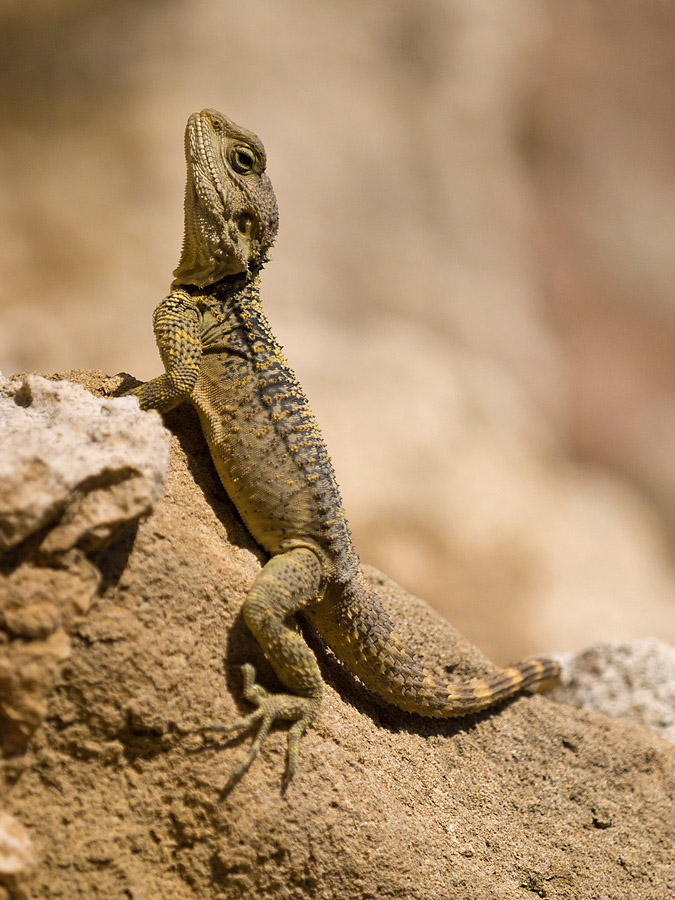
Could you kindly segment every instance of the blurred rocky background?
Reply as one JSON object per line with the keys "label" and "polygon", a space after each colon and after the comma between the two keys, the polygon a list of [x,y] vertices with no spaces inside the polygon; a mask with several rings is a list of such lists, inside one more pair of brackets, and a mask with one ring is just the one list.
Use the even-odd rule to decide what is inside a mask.
{"label": "blurred rocky background", "polygon": [[183,129],[189,112],[212,105],[262,136],[280,206],[281,232],[263,283],[268,313],[325,429],[361,556],[431,602],[499,662],[536,650],[573,650],[598,639],[627,640],[648,635],[675,642],[675,52],[675,7],[656,0],[514,0],[507,4],[437,0],[326,1],[134,0],[4,0],[0,12],[0,167],[0,368],[6,373],[91,368],[148,378],[161,371],[151,331],[151,311],[167,291],[182,237]]}

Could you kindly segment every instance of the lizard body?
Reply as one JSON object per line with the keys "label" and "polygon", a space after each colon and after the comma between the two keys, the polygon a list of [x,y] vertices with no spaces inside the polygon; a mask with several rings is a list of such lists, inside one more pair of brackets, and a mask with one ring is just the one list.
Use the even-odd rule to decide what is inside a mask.
{"label": "lizard body", "polygon": [[271,557],[251,587],[244,604],[244,619],[289,693],[271,694],[255,683],[253,666],[244,665],[244,695],[258,707],[248,716],[232,725],[208,726],[208,730],[230,731],[258,727],[247,757],[232,771],[231,782],[240,777],[252,763],[273,722],[290,719],[287,777],[296,770],[298,741],[319,710],[323,684],[316,657],[292,624],[296,613],[304,615],[347,668],[382,699],[406,711],[438,718],[465,716],[486,709],[524,689],[541,690],[558,677],[558,663],[546,658],[525,660],[487,677],[458,682],[435,677],[397,640],[393,623],[377,594],[362,575],[328,452],[304,393],[273,334],[259,300],[259,275],[277,231],[277,205],[265,168],[265,151],[258,138],[212,109],[190,116],[186,131],[187,178],[183,250],[170,295],[156,308],[153,325],[166,373],[134,389],[143,407],[166,411],[188,398],[195,406],[219,477],[253,537]]}

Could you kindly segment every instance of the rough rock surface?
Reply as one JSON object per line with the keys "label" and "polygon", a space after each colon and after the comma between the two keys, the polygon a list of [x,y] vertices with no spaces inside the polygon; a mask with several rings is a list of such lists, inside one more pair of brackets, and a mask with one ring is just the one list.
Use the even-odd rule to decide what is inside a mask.
{"label": "rough rock surface", "polygon": [[66,629],[86,613],[100,582],[100,573],[89,559],[123,528],[149,514],[160,495],[168,459],[168,436],[158,416],[142,416],[135,399],[100,400],[78,385],[28,375],[0,380],[0,746],[9,754],[21,750],[46,711],[46,697],[71,646]]}
{"label": "rough rock surface", "polygon": [[664,738],[675,743],[675,647],[654,638],[630,643],[609,642],[596,644],[577,654],[570,654],[564,659],[565,667],[564,685],[556,691],[556,698],[581,708],[597,711],[613,717],[620,717],[639,724],[658,733]]}
{"label": "rough rock surface", "polygon": [[15,818],[0,810],[0,876],[8,876],[12,877],[23,876],[29,873],[35,863],[35,857],[32,843],[25,828],[23,828]]}
{"label": "rough rock surface", "polygon": [[[542,897],[552,900],[669,900],[674,894],[675,749],[661,738],[636,726],[565,706],[541,696],[519,698],[495,713],[456,723],[432,723],[380,707],[317,646],[327,685],[324,710],[301,746],[300,771],[284,795],[280,790],[286,735],[273,732],[254,767],[229,795],[221,795],[229,770],[244,751],[245,739],[218,741],[184,733],[193,725],[234,720],[243,710],[238,664],[253,660],[264,683],[274,688],[274,678],[238,614],[245,591],[258,570],[261,557],[221,489],[192,411],[179,407],[166,420],[175,434],[164,495],[150,519],[122,533],[92,559],[103,580],[88,615],[71,622],[72,651],[51,697],[47,716],[21,761],[6,767],[5,806],[32,836],[39,862],[32,882],[33,898],[180,900],[211,898],[381,898],[507,900]],[[392,612],[401,623],[403,637],[425,656],[441,653],[459,675],[486,668],[487,662],[423,603],[400,591]],[[77,377],[97,393],[108,393],[118,382],[97,375]],[[20,897],[14,884],[6,896]]]}
{"label": "rough rock surface", "polygon": [[[50,525],[49,538],[41,544],[41,552],[52,555],[86,543],[87,547],[101,546],[120,523],[149,514],[161,493],[168,457],[168,444],[158,415],[149,419],[140,415],[137,402],[131,398],[112,401],[96,399],[82,387],[64,382],[56,383],[30,373],[24,377],[5,378],[0,375],[0,551],[14,547],[45,526]],[[116,490],[116,485],[123,485],[123,491]]]}

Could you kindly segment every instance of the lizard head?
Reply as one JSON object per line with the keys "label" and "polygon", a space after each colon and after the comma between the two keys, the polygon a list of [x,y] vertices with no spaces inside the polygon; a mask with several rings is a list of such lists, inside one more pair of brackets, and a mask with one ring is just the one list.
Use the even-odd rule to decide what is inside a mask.
{"label": "lizard head", "polygon": [[271,183],[265,172],[266,158],[264,147],[256,135],[238,126],[216,110],[206,109],[189,117],[185,135],[185,147],[187,166],[187,180],[185,198],[185,231],[180,262],[174,273],[173,286],[186,285],[208,286],[227,276],[258,271],[265,262],[277,232],[278,220],[277,204]]}

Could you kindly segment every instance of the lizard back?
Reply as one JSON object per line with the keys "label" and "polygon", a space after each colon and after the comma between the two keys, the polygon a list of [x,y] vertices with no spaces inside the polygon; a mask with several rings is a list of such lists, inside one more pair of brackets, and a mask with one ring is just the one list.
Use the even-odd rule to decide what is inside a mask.
{"label": "lizard back", "polygon": [[201,336],[203,353],[198,380],[190,399],[196,408],[220,478],[253,537],[271,555],[301,545],[318,551],[330,575],[341,580],[355,572],[358,564],[330,457],[306,396],[270,328],[258,298],[257,284],[253,282],[238,291],[230,283],[201,298],[198,304],[202,309]]}

